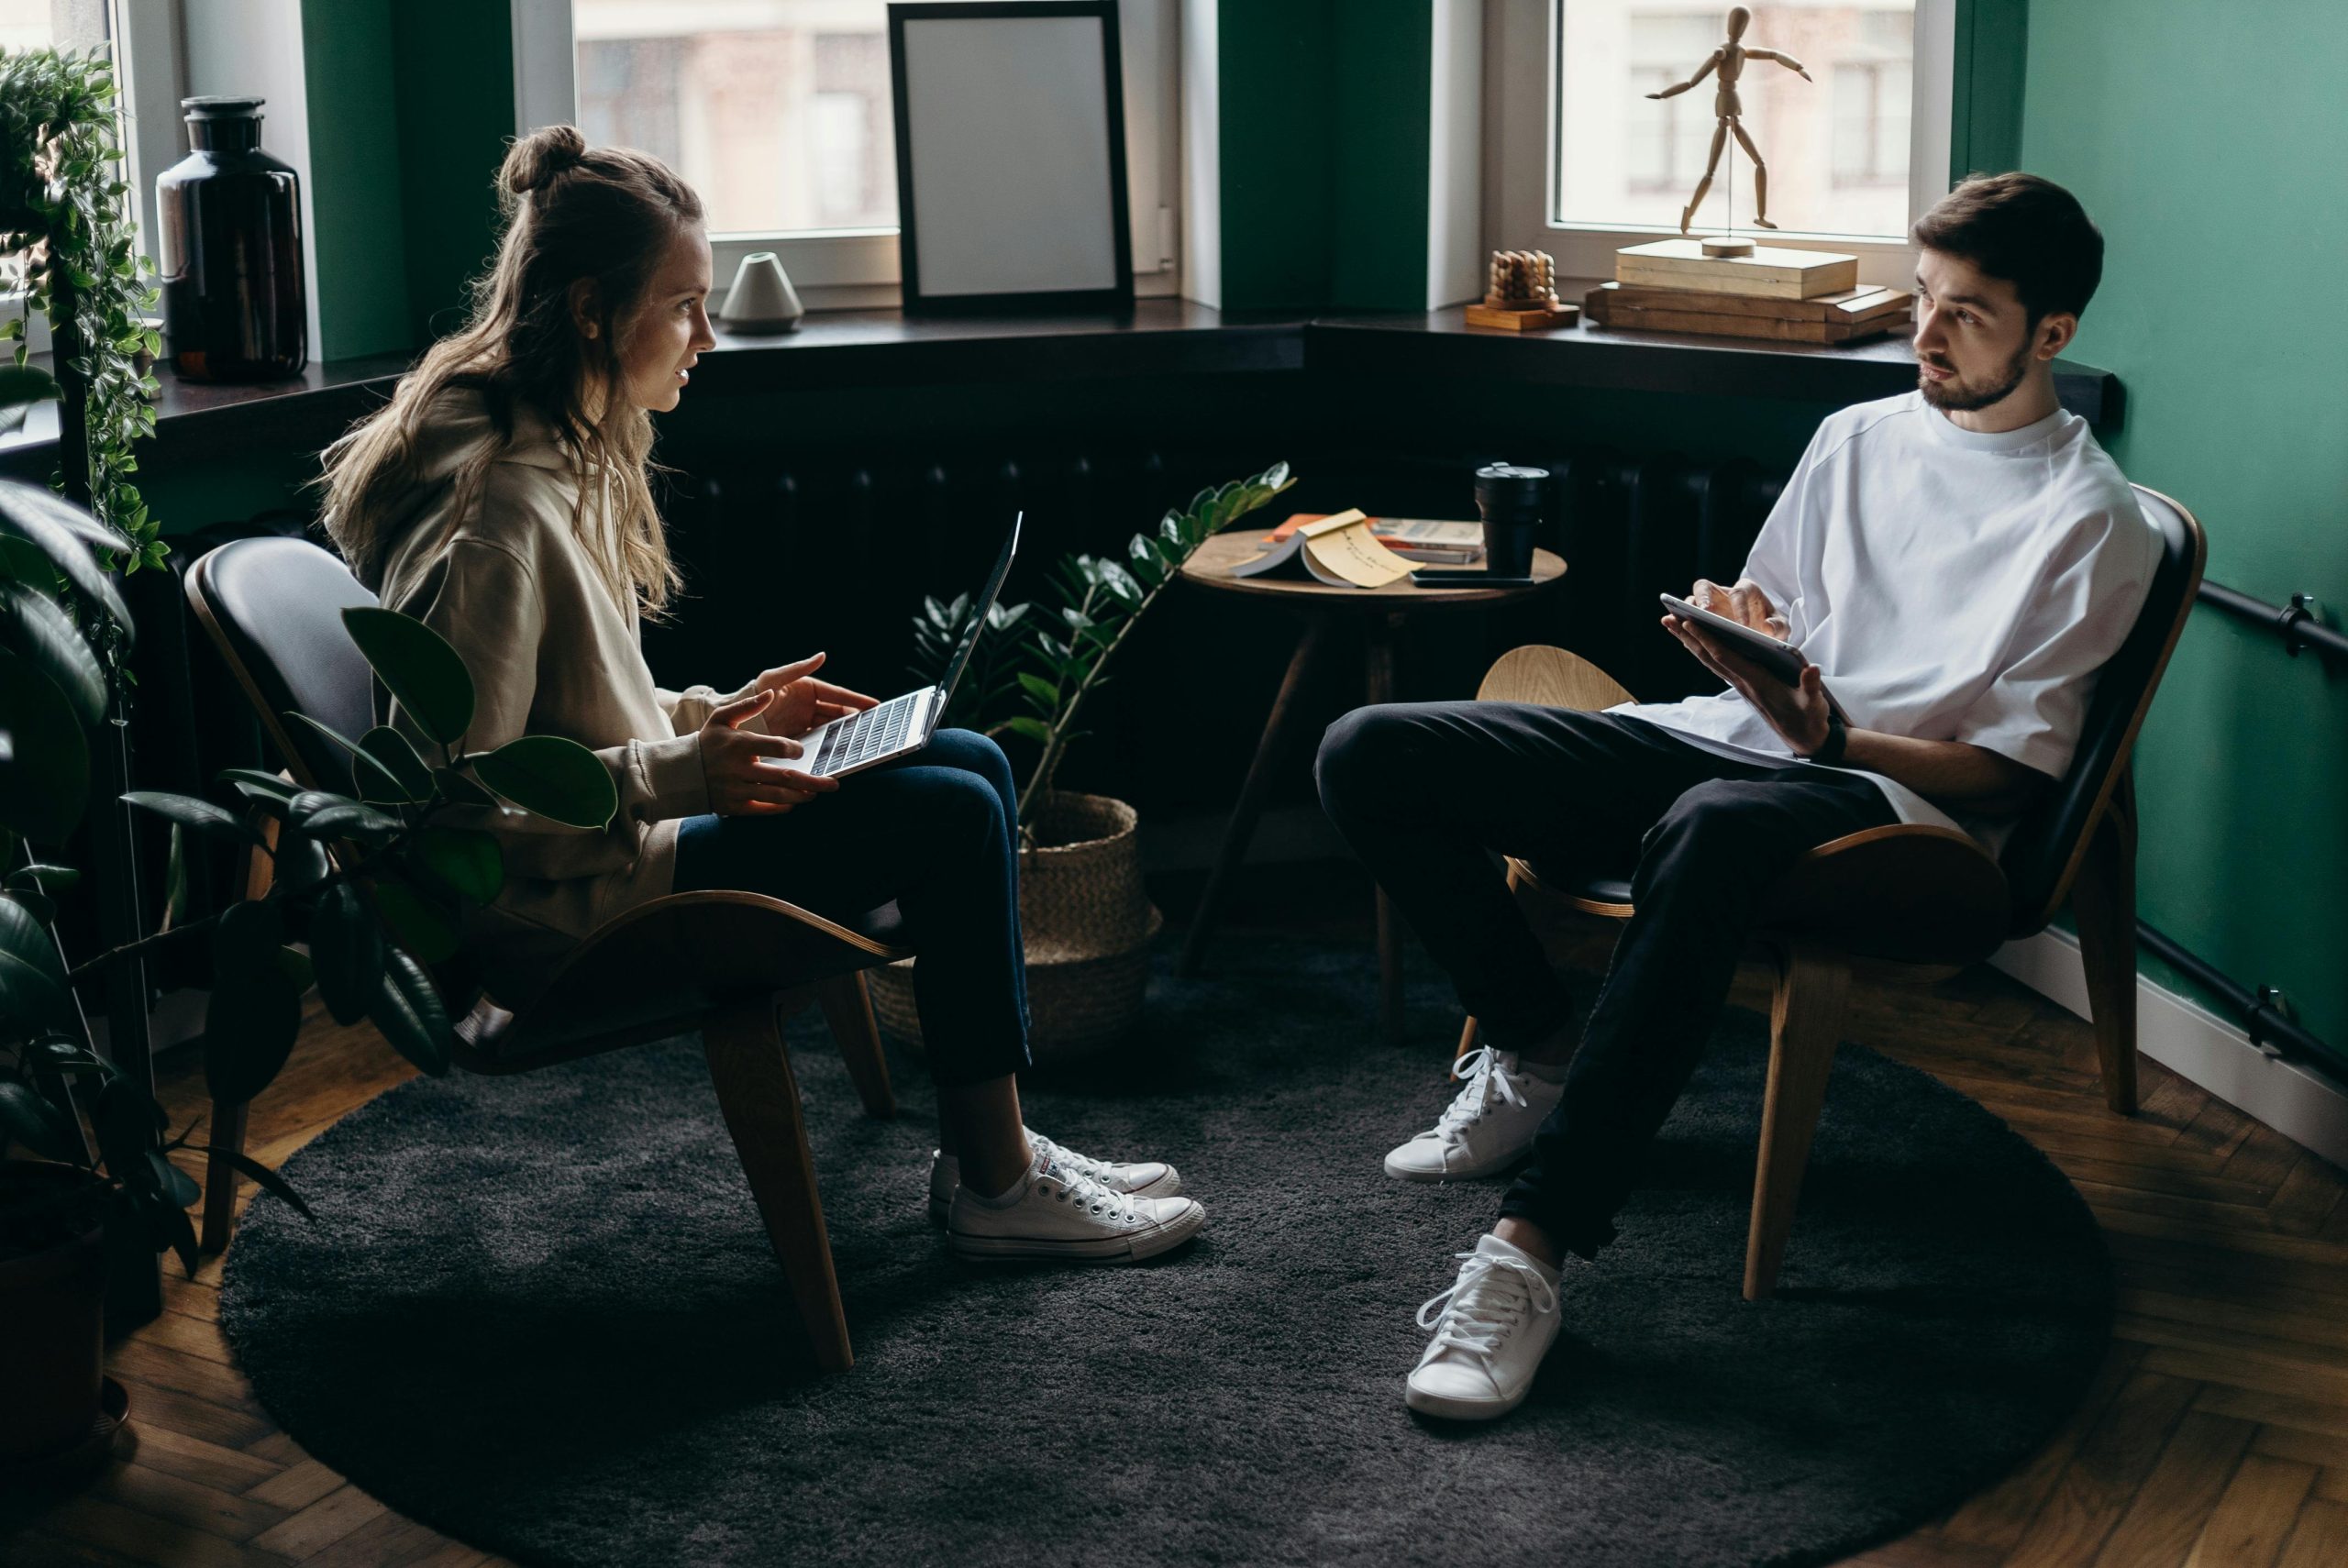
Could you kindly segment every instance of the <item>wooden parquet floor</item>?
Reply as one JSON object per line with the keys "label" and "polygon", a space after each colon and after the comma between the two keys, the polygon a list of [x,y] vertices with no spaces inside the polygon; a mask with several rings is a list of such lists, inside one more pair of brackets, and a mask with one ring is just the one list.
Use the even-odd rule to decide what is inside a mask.
{"label": "wooden parquet floor", "polygon": [[[2341,1568],[2348,1564],[2348,1187],[2342,1172],[2147,1061],[2141,1115],[2121,1121],[2100,1104],[2088,1026],[1986,966],[1928,989],[1858,989],[1849,1033],[1972,1095],[2048,1153],[2096,1209],[2118,1262],[2121,1290],[2116,1336],[2088,1399],[2043,1451],[2011,1475],[1908,1537],[1848,1560],[1856,1568]],[[255,1400],[216,1326],[221,1264],[214,1259],[192,1281],[167,1268],[165,1315],[114,1350],[110,1371],[130,1388],[135,1417],[106,1469],[79,1491],[0,1518],[0,1562],[35,1564],[471,1568],[498,1560],[404,1518],[305,1455]],[[369,1028],[341,1029],[314,1011],[285,1076],[252,1110],[251,1145],[273,1165],[343,1115],[412,1073]],[[200,1066],[185,1059],[166,1064],[165,1092],[179,1125],[203,1110]],[[1740,980],[1739,1001],[1767,1006],[1758,974]],[[1602,964],[1596,933],[1577,953]]]}

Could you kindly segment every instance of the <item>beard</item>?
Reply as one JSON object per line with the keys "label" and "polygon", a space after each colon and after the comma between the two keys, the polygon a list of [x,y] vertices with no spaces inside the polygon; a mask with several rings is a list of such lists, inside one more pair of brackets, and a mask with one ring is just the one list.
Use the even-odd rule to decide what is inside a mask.
{"label": "beard", "polygon": [[1981,381],[1969,381],[1960,375],[1938,383],[1920,378],[1919,390],[1926,403],[1944,411],[1973,412],[1991,406],[2014,392],[2028,373],[2031,355],[2027,341],[1995,375]]}

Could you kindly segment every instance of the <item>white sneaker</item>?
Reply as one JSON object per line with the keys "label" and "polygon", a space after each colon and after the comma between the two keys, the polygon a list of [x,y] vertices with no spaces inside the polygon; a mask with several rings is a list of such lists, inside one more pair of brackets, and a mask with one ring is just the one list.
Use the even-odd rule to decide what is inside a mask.
{"label": "white sneaker", "polygon": [[980,1201],[967,1188],[958,1189],[948,1211],[947,1242],[954,1253],[973,1259],[1047,1258],[1068,1260],[1139,1260],[1171,1249],[1195,1237],[1205,1222],[1205,1209],[1194,1199],[1182,1197],[1154,1198],[1117,1193],[1069,1165],[1065,1152],[1053,1149],[1048,1156],[1040,1154],[1011,1201],[999,1205]]}
{"label": "white sneaker", "polygon": [[1460,1420],[1490,1419],[1508,1413],[1523,1402],[1561,1326],[1556,1272],[1513,1245],[1487,1233],[1473,1252],[1456,1254],[1463,1262],[1454,1286],[1426,1302],[1418,1312],[1418,1326],[1434,1330],[1433,1341],[1406,1382],[1405,1405],[1423,1414]]}
{"label": "white sneaker", "polygon": [[1517,1055],[1487,1045],[1458,1059],[1453,1070],[1467,1080],[1434,1127],[1388,1153],[1383,1165],[1388,1175],[1402,1180],[1434,1181],[1471,1179],[1496,1174],[1509,1167],[1528,1151],[1536,1131],[1563,1096],[1564,1086],[1522,1071]]}
{"label": "white sneaker", "polygon": [[[1153,1161],[1127,1163],[1106,1162],[1068,1149],[1028,1129],[1027,1137],[1036,1153],[1063,1160],[1070,1170],[1087,1176],[1113,1193],[1142,1198],[1171,1198],[1184,1190],[1178,1171],[1168,1163]],[[928,1209],[933,1223],[945,1224],[959,1181],[958,1158],[934,1150],[929,1176]]]}

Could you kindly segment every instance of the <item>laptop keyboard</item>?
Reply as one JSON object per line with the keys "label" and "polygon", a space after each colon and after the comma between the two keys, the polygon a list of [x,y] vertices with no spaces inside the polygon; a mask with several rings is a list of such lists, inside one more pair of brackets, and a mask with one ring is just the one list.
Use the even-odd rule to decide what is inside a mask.
{"label": "laptop keyboard", "polygon": [[816,756],[808,771],[819,777],[847,769],[899,749],[907,734],[921,691],[901,696],[853,716],[838,720],[827,727]]}

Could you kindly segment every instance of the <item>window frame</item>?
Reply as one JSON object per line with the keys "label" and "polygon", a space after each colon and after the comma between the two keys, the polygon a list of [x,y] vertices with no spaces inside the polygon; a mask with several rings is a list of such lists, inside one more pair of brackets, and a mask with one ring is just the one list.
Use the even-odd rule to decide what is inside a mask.
{"label": "window frame", "polygon": [[[1119,0],[1135,296],[1172,296],[1180,293],[1180,0]],[[712,233],[713,277],[719,294],[729,287],[743,257],[757,251],[775,251],[808,310],[898,306],[903,301],[897,228],[890,227],[775,233]],[[576,122],[577,105],[571,0],[512,0],[516,135],[550,124]]]}
{"label": "window frame", "polygon": [[[1551,196],[1556,188],[1558,7],[1574,0],[1490,0],[1487,40],[1486,239],[1489,248],[1538,248],[1553,254],[1560,278],[1605,280],[1613,277],[1615,249],[1678,236],[1676,229],[1636,225],[1557,224],[1551,218]],[[1955,0],[1916,0],[1908,189],[1911,222],[1949,189],[1955,72]],[[1868,239],[1784,228],[1770,236],[1771,243],[1823,248],[1856,256],[1861,283],[1907,289],[1913,282],[1914,248],[1904,239]]]}

